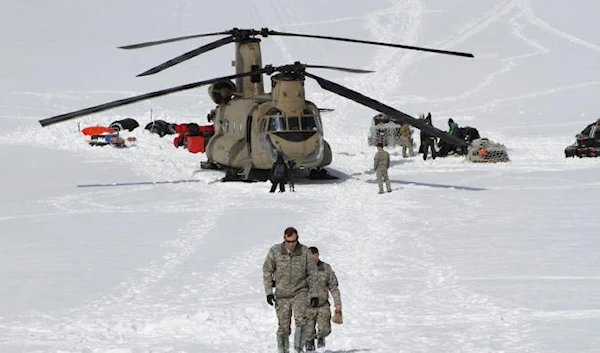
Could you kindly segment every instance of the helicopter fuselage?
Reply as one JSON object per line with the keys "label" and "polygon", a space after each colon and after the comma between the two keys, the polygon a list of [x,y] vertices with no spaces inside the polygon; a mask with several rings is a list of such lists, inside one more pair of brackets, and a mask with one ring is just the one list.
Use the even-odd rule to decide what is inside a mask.
{"label": "helicopter fuselage", "polygon": [[215,127],[215,134],[208,143],[206,151],[209,162],[226,168],[243,169],[249,166],[253,169],[269,170],[280,153],[286,161],[292,161],[297,168],[319,168],[331,164],[331,149],[323,137],[323,129],[319,111],[315,104],[305,100],[303,81],[284,76],[282,77],[273,77],[273,92],[251,98],[234,98],[217,106],[212,117]]}

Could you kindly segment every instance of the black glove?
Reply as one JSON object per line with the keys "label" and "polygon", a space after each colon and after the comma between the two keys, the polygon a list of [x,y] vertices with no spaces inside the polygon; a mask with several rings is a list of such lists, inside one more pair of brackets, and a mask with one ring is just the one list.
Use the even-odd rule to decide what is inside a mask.
{"label": "black glove", "polygon": [[312,297],[310,300],[311,306],[314,308],[318,307],[319,303],[319,301],[318,297]]}
{"label": "black glove", "polygon": [[267,294],[266,300],[267,298],[267,303],[272,306],[273,306],[276,301],[274,296],[273,294],[269,294],[268,296]]}

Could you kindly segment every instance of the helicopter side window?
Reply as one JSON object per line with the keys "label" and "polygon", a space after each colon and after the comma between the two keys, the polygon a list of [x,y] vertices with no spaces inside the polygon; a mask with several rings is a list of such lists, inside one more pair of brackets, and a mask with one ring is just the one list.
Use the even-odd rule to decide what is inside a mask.
{"label": "helicopter side window", "polygon": [[315,118],[312,116],[303,116],[302,119],[302,129],[306,131],[314,131],[318,130]]}
{"label": "helicopter side window", "polygon": [[269,122],[268,131],[281,131],[286,130],[286,122],[284,117],[270,117]]}
{"label": "helicopter side window", "polygon": [[288,120],[288,129],[291,130],[296,130],[294,131],[300,130],[300,122],[298,117],[289,117]]}

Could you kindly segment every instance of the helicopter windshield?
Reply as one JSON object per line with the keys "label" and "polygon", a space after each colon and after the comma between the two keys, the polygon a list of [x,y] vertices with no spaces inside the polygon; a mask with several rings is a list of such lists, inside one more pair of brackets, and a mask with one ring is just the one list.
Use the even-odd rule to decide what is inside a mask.
{"label": "helicopter windshield", "polygon": [[269,122],[268,131],[282,131],[286,130],[286,121],[285,117],[270,117]]}
{"label": "helicopter windshield", "polygon": [[290,131],[316,131],[320,130],[320,124],[317,117],[319,113],[310,109],[305,109],[302,116],[298,117],[298,116],[285,117],[281,111],[275,108],[271,108],[267,113],[269,116],[267,130],[271,132]]}
{"label": "helicopter windshield", "polygon": [[307,130],[314,131],[318,130],[315,118],[312,116],[303,116],[302,119],[302,124],[303,130]]}
{"label": "helicopter windshield", "polygon": [[288,129],[291,130],[296,131],[300,130],[300,122],[298,117],[289,117],[288,120]]}

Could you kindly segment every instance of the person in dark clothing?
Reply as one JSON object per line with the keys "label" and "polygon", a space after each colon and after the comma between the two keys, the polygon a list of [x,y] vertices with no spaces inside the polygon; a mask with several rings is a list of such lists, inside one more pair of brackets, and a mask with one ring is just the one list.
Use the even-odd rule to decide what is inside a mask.
{"label": "person in dark clothing", "polygon": [[[420,136],[423,156],[423,160],[427,160],[428,150],[431,149],[431,153],[432,159],[436,159],[435,141],[435,137],[424,131],[421,131]],[[425,120],[426,124],[432,126],[431,118],[431,114],[429,112]]]}
{"label": "person in dark clothing", "polygon": [[448,123],[449,129],[448,134],[458,137],[459,132],[459,128],[458,124],[454,122],[452,118],[450,118],[448,119]]}
{"label": "person in dark clothing", "polygon": [[285,183],[287,182],[286,173],[287,166],[281,154],[278,154],[277,159],[273,165],[270,172],[269,179],[272,184],[270,191],[270,193],[274,193],[279,184],[279,192],[285,192]]}
{"label": "person in dark clothing", "polygon": [[[444,157],[451,153],[459,153],[460,149],[455,145],[445,141],[444,141],[439,144],[440,149],[438,152],[438,156]],[[462,139],[461,134],[461,128],[459,128],[458,124],[454,122],[453,118],[449,118],[448,123],[449,129],[447,133],[452,136]]]}

